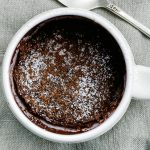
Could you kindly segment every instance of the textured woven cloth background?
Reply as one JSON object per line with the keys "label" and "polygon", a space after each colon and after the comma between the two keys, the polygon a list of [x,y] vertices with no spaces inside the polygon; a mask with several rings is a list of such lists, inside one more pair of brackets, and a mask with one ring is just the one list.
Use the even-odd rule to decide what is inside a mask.
{"label": "textured woven cloth background", "polygon": [[[146,150],[150,150],[150,101],[132,100],[131,104],[127,112],[120,122],[110,131],[104,135],[94,140],[87,142],[79,144],[60,144],[47,141],[38,137],[34,135],[22,126],[15,118],[9,109],[5,101],[2,90],[0,90],[0,150],[83,150]],[[44,11],[60,7],[64,7],[54,0],[0,0],[0,55],[2,56],[10,40],[17,30],[27,21],[32,17]],[[115,16],[109,12],[103,9],[96,9],[95,12],[100,14],[116,25],[123,34],[127,40],[130,45],[135,58],[135,63],[143,65],[150,66],[150,40],[144,36],[138,31],[128,24]],[[119,6],[135,18],[150,28],[150,0],[114,0],[113,2]]]}

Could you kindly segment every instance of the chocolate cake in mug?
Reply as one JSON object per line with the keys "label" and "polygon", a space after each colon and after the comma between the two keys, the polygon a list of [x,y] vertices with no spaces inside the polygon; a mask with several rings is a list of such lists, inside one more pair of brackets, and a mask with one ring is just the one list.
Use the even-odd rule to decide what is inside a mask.
{"label": "chocolate cake in mug", "polygon": [[81,17],[73,16],[62,16],[50,19],[39,24],[27,33],[18,44],[13,57],[11,67],[11,81],[13,93],[16,101],[24,114],[35,124],[49,131],[62,134],[75,134],[88,131],[98,126],[106,120],[110,116],[120,103],[124,91],[126,76],[126,69],[124,60],[120,48],[114,39],[104,28],[92,21]]}

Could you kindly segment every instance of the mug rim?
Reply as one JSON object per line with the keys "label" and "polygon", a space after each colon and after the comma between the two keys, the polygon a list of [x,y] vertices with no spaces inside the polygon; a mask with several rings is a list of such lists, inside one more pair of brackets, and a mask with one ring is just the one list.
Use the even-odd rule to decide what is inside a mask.
{"label": "mug rim", "polygon": [[[22,26],[14,36],[9,44],[4,56],[2,67],[2,83],[3,89],[6,99],[7,102],[11,110],[20,123],[33,133],[43,138],[48,140],[63,143],[61,142],[77,143],[87,141],[95,138],[103,134],[112,128],[122,117],[125,113],[129,105],[131,100],[131,96],[133,80],[133,72],[134,60],[129,46],[126,40],[118,29],[111,23],[103,17],[93,12],[87,11],[87,10],[72,8],[59,8],[51,10],[42,13],[34,17]],[[89,131],[81,133],[70,135],[65,135],[51,132],[41,128],[29,120],[23,113],[17,104],[14,97],[12,93],[10,81],[10,66],[13,55],[16,48],[16,47],[25,34],[31,29],[40,23],[51,18],[59,16],[63,16],[65,15],[70,15],[79,16],[90,19],[91,20],[97,23],[106,29],[113,37],[116,41],[120,47],[121,51],[122,51],[126,66],[126,85],[125,87],[123,96],[119,105],[111,116],[104,121],[101,125]]]}

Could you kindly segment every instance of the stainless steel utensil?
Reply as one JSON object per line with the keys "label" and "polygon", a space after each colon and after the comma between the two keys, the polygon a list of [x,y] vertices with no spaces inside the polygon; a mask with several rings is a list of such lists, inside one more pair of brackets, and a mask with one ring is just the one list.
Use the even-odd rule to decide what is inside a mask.
{"label": "stainless steel utensil", "polygon": [[75,8],[80,8],[84,9],[91,10],[95,8],[102,7],[107,9],[120,17],[124,20],[129,23],[144,34],[150,38],[150,29],[146,27],[132,17],[128,15],[128,14],[118,7],[110,2],[111,1],[105,0],[57,0],[60,2],[64,5],[68,7]]}

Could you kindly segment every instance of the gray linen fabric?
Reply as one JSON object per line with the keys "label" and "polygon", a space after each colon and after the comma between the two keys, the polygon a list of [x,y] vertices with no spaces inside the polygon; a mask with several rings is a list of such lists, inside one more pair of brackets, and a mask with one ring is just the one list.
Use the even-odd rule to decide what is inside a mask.
{"label": "gray linen fabric", "polygon": [[[38,137],[34,135],[22,126],[15,118],[9,109],[5,101],[2,90],[0,88],[0,150],[68,150],[122,150],[150,150],[150,101],[132,100],[131,104],[127,112],[118,124],[111,130],[102,136],[94,140],[88,142],[77,144],[60,144],[47,141]],[[54,0],[0,0],[0,55],[2,55],[6,48],[10,40],[17,30],[27,21],[32,17],[44,11],[60,7],[64,7]],[[135,63],[143,65],[150,66],[150,39],[147,38],[131,26],[107,11],[103,9],[96,9],[95,12],[102,15],[118,27],[125,37],[130,45],[135,58]],[[150,28],[150,0],[114,0],[114,3],[121,7],[124,10]]]}

